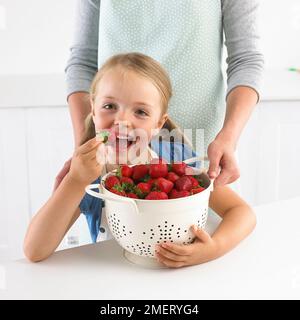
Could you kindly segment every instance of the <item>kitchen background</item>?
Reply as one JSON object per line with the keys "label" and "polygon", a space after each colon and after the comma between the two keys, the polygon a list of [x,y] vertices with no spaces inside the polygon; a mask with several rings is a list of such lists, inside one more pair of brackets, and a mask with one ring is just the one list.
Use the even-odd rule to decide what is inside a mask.
{"label": "kitchen background", "polygon": [[[65,161],[71,156],[73,147],[72,132],[65,95],[64,71],[73,35],[75,0],[52,1],[48,0],[0,0],[0,241],[0,257],[14,258],[22,256],[22,243],[29,220],[51,193],[55,177]],[[266,69],[262,98],[240,139],[238,154],[241,176],[235,187],[250,204],[255,205],[286,199],[300,195],[300,173],[299,169],[300,157],[300,73],[289,71],[291,67],[300,68],[300,0],[261,0],[260,16],[261,42],[266,62]],[[90,242],[84,218],[82,216],[67,235],[59,249]]]}

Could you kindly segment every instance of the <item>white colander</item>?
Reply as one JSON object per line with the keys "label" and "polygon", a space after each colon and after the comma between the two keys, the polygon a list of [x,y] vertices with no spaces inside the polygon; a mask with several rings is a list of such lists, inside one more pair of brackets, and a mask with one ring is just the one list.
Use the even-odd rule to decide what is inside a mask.
{"label": "white colander", "polygon": [[[158,200],[133,199],[120,196],[108,191],[105,187],[105,179],[109,176],[115,173],[115,170],[103,176],[100,184],[94,184],[86,186],[86,191],[89,195],[105,200],[105,209],[107,221],[111,232],[115,239],[124,249],[124,254],[126,258],[132,262],[151,267],[157,267],[161,266],[154,257],[155,251],[155,245],[166,242],[172,242],[176,244],[187,244],[192,243],[195,237],[190,227],[194,224],[201,228],[204,228],[207,218],[209,197],[213,187],[213,183],[209,178],[205,171],[193,167],[194,174],[200,174],[206,189],[199,193],[186,197],[174,199]],[[91,190],[96,188],[99,192]]]}

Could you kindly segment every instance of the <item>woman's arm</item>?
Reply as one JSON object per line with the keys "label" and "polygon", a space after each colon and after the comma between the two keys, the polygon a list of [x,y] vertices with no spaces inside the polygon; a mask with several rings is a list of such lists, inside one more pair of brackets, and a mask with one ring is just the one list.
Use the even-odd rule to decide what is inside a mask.
{"label": "woman's arm", "polygon": [[239,86],[245,86],[251,88],[256,94],[256,102],[258,101],[261,85],[264,62],[264,58],[261,51],[260,40],[260,32],[258,23],[259,5],[259,0],[246,0],[242,1],[234,0],[221,0],[222,6],[223,26],[225,37],[225,43],[227,50],[227,89],[226,96],[228,99],[228,96],[233,89]]}
{"label": "woman's arm", "polygon": [[85,186],[94,181],[102,174],[102,166],[96,161],[96,153],[100,143],[94,138],[77,148],[72,158],[70,170],[61,183],[43,207],[39,210],[30,223],[24,241],[24,253],[29,260],[34,262],[42,260],[46,258],[53,253],[63,238],[67,231],[78,217],[80,213],[79,210],[79,205],[85,193]]}
{"label": "woman's arm", "polygon": [[68,99],[69,109],[70,114],[72,122],[75,148],[76,147],[80,145],[83,135],[85,131],[85,120],[87,116],[91,111],[91,106],[89,100],[89,94],[85,92],[75,92],[70,95]]}
{"label": "woman's arm", "polygon": [[[234,0],[221,0],[222,6],[223,25],[228,56],[226,61],[228,66],[227,69],[226,115],[222,129],[208,148],[208,156],[210,161],[209,174],[212,179],[218,176],[215,180],[215,185],[223,185],[235,181],[239,176],[239,172],[237,164],[235,160],[234,152],[241,133],[257,103],[259,98],[264,62],[259,43],[260,39],[258,27],[258,20],[259,0],[246,0],[242,1]],[[218,175],[219,167],[221,167],[221,173]]]}
{"label": "woman's arm", "polygon": [[74,26],[74,39],[70,50],[71,50],[70,56],[65,69],[66,74],[67,92],[67,97],[73,126],[75,146],[79,145],[84,129],[84,120],[90,111],[90,105],[89,100],[87,97],[90,87],[91,82],[98,69],[98,34],[99,20],[100,0],[78,0],[77,3],[76,16]]}

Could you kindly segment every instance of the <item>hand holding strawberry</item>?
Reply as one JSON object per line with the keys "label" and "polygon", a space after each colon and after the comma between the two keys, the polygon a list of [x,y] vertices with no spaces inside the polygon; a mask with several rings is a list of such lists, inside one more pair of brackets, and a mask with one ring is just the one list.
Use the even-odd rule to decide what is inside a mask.
{"label": "hand holding strawberry", "polygon": [[70,178],[74,181],[83,185],[89,184],[95,180],[100,176],[102,172],[103,166],[96,161],[96,155],[98,147],[102,144],[102,141],[97,141],[96,138],[92,138],[82,145],[77,148],[74,153],[71,162],[70,170],[68,174]]}

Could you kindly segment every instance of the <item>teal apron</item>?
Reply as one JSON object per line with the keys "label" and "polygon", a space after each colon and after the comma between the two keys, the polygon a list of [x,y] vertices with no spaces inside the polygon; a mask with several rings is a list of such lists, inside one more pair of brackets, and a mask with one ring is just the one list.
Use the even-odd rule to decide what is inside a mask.
{"label": "teal apron", "polygon": [[[169,105],[169,114],[182,129],[192,129],[193,137],[189,136],[196,151],[202,156],[206,153],[208,144],[213,140],[223,124],[225,107],[224,86],[221,68],[223,35],[222,21],[221,0],[110,0],[102,0],[100,8],[98,59],[99,68],[111,55],[123,52],[140,52],[148,55],[160,62],[168,72],[172,81],[173,95]],[[196,142],[196,129],[200,129],[198,133],[200,138]]]}

